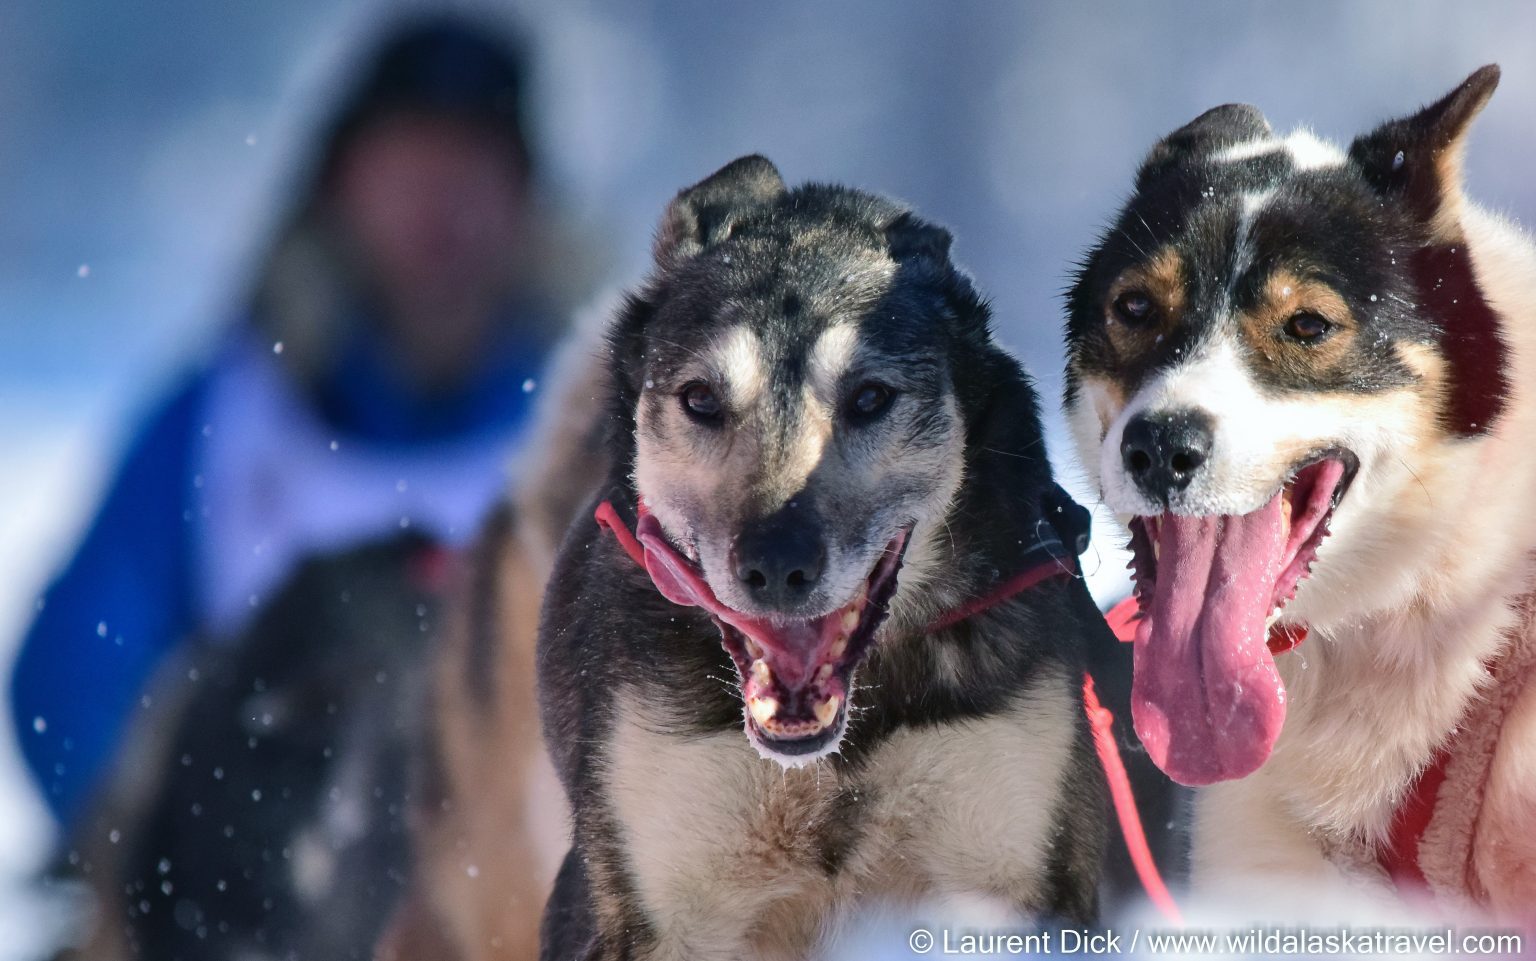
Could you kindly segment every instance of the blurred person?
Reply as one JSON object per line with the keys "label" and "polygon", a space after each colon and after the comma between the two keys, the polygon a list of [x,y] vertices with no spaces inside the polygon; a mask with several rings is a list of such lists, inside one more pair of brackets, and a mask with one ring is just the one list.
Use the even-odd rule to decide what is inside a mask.
{"label": "blurred person", "polygon": [[388,39],[322,138],[310,181],[263,264],[247,307],[210,362],[141,426],[80,547],[43,597],[14,667],[11,704],[23,754],[54,814],[67,826],[77,821],[113,759],[135,707],[149,704],[146,683],[171,648],[188,637],[234,638],[304,556],[335,551],[406,528],[455,546],[469,539],[504,488],[504,466],[523,429],[537,374],[574,282],[571,258],[556,253],[535,199],[533,157],[522,116],[527,75],[521,54],[464,21],[435,17],[404,25]]}

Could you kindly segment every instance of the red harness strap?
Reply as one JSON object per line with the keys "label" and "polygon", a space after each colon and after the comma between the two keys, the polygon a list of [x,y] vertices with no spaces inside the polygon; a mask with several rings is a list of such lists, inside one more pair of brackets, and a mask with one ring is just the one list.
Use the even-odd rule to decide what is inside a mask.
{"label": "red harness strap", "polygon": [[1182,925],[1182,917],[1156,866],[1136,805],[1133,790],[1113,732],[1113,713],[1099,702],[1092,677],[1085,674],[1083,690],[1085,709],[1089,720],[1096,752],[1107,779],[1113,804],[1133,866],[1149,898],[1157,909],[1171,922]]}
{"label": "red harness strap", "polygon": [[[1435,813],[1442,787],[1447,778],[1450,761],[1457,753],[1462,737],[1468,729],[1461,725],[1438,747],[1427,766],[1412,781],[1390,824],[1387,840],[1378,855],[1378,861],[1401,893],[1422,893],[1429,889],[1429,881],[1420,863],[1421,844]],[[1485,667],[1494,680],[1500,678],[1502,663],[1496,660]]]}
{"label": "red harness strap", "polygon": [[[1169,921],[1182,925],[1182,917],[1155,864],[1136,805],[1132,788],[1113,731],[1113,713],[1099,702],[1091,676],[1085,673],[1083,688],[1084,707],[1091,729],[1095,750],[1109,786],[1113,805],[1135,870],[1150,900]],[[1077,570],[1074,561],[1053,559],[1030,568],[1011,578],[990,594],[970,601],[947,613],[925,629],[925,633],[933,633],[950,628],[1007,600],[1055,576],[1076,576]],[[604,500],[593,513],[599,526],[610,531],[628,556],[643,568],[645,564],[645,550],[611,502]],[[637,502],[637,513],[642,516],[648,513],[643,502]],[[1110,613],[1120,612],[1123,604]]]}
{"label": "red harness strap", "polygon": [[926,628],[924,633],[936,633],[954,626],[1050,578],[1057,576],[1075,576],[1077,572],[1076,565],[1072,562],[1052,559],[1025,570],[1006,581],[992,594],[971,600],[948,612]]}
{"label": "red harness strap", "polygon": [[1428,888],[1428,881],[1419,862],[1420,844],[1433,816],[1441,787],[1446,778],[1448,763],[1452,754],[1448,743],[1437,750],[1430,763],[1414,780],[1393,817],[1386,842],[1377,859],[1400,892],[1422,892]]}
{"label": "red harness strap", "polygon": [[[594,515],[599,526],[609,530],[615,537],[621,547],[630,558],[642,568],[646,567],[644,548],[620,516],[610,501],[604,500],[597,508]],[[646,511],[642,502],[636,509],[643,515]]]}

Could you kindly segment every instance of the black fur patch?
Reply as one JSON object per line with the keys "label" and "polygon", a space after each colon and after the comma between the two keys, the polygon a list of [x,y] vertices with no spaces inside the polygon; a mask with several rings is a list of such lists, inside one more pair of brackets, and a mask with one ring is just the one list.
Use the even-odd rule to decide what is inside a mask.
{"label": "black fur patch", "polygon": [[[1069,296],[1069,399],[1082,375],[1112,378],[1130,396],[1150,373],[1185,362],[1215,335],[1228,336],[1244,347],[1258,383],[1278,393],[1293,391],[1371,392],[1411,384],[1414,374],[1398,359],[1397,343],[1434,344],[1435,331],[1428,318],[1413,308],[1418,294],[1410,266],[1415,244],[1410,226],[1386,206],[1350,166],[1299,171],[1278,144],[1275,151],[1228,162],[1209,155],[1185,154],[1142,179],[1143,185],[1086,261]],[[1358,325],[1349,354],[1324,367],[1265,363],[1270,341],[1248,337],[1242,325],[1243,314],[1260,309],[1268,280],[1280,270],[1327,286],[1340,296]],[[1183,265],[1185,281],[1182,314],[1154,347],[1129,354],[1116,348],[1109,329],[1107,297],[1112,284],[1125,272],[1171,251]],[[1278,324],[1265,337],[1283,338]]]}
{"label": "black fur patch", "polygon": [[1440,347],[1451,371],[1446,404],[1441,417],[1446,429],[1461,436],[1475,436],[1488,431],[1504,409],[1509,388],[1507,348],[1500,329],[1499,318],[1482,295],[1475,278],[1472,263],[1465,247],[1426,247],[1414,253],[1413,270],[1426,312],[1442,321]]}
{"label": "black fur patch", "polygon": [[[1441,351],[1449,362],[1453,381],[1441,416],[1448,430],[1464,436],[1488,431],[1501,410],[1509,371],[1497,318],[1479,290],[1468,258],[1439,236],[1446,224],[1435,222],[1450,192],[1459,190],[1458,161],[1468,124],[1491,94],[1498,68],[1483,68],[1444,99],[1407,118],[1392,121],[1355,141],[1344,163],[1300,169],[1281,140],[1246,149],[1241,160],[1224,156],[1232,147],[1270,140],[1269,126],[1252,106],[1228,105],[1208,112],[1154,146],[1136,179],[1136,192],[1083,262],[1068,296],[1068,364],[1066,398],[1072,402],[1084,377],[1106,378],[1130,397],[1150,373],[1182,363],[1218,334],[1235,340],[1259,385],[1278,395],[1299,392],[1369,393],[1415,386],[1419,376],[1403,361],[1401,348],[1412,345]],[[1116,340],[1110,295],[1118,279],[1161,258],[1175,258],[1183,269],[1184,287],[1177,318],[1167,318],[1156,339]],[[1331,292],[1347,313],[1351,336],[1328,351],[1302,352],[1284,334],[1285,317],[1264,315],[1267,284],[1275,276],[1294,277]]]}

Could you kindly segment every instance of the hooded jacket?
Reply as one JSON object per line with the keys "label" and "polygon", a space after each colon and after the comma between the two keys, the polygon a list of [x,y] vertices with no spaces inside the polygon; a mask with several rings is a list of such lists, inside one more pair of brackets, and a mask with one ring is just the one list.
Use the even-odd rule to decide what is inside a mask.
{"label": "hooded jacket", "polygon": [[[313,177],[259,271],[254,291],[210,361],[159,406],[138,430],[82,543],[41,599],[13,670],[11,704],[22,753],[52,810],[66,825],[78,819],[165,653],[190,637],[211,644],[233,637],[302,559],[412,529],[451,545],[464,543],[505,488],[504,466],[519,443],[545,354],[576,291],[568,251],[538,251],[510,288],[493,341],[454,387],[426,395],[412,384],[382,341],[366,288],[320,201],[318,186],[341,149],[373,119],[399,107],[459,116],[499,128],[523,170],[532,169],[520,118],[522,70],[520,59],[468,24],[435,20],[408,25],[397,33],[335,116],[318,154]],[[541,240],[559,234],[542,223],[528,232]]]}

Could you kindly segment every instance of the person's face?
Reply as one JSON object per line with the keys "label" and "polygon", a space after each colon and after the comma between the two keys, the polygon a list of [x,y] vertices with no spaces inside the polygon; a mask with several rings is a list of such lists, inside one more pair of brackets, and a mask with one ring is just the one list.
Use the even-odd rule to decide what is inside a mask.
{"label": "person's face", "polygon": [[404,112],[380,118],[359,133],[340,159],[332,189],[342,227],[359,248],[372,279],[398,300],[414,301],[484,295],[507,282],[509,267],[522,244],[526,199],[523,172],[518,168],[506,141],[481,126],[458,119]]}

